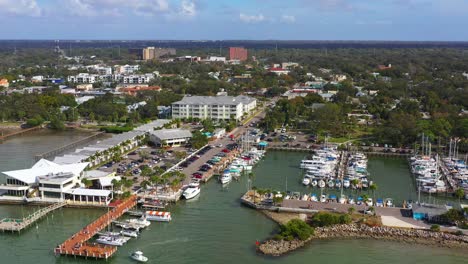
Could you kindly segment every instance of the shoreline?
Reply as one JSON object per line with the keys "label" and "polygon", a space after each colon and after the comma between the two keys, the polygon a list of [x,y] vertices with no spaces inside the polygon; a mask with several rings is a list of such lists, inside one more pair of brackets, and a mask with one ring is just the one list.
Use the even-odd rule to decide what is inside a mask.
{"label": "shoreline", "polygon": [[[256,250],[261,254],[271,256],[281,256],[296,250],[305,246],[310,242],[314,240],[341,239],[372,239],[407,243],[450,248],[455,248],[468,249],[468,236],[464,235],[457,235],[445,232],[434,232],[429,230],[391,227],[385,226],[376,226],[372,227],[364,224],[354,224],[337,225],[326,227],[319,227],[315,228],[314,235],[303,241],[298,239],[293,239],[292,241],[268,239],[260,243]],[[262,211],[267,217],[279,224],[283,224],[288,221],[295,218],[302,219],[305,217],[300,214],[289,214],[286,216],[280,216],[280,213]]]}

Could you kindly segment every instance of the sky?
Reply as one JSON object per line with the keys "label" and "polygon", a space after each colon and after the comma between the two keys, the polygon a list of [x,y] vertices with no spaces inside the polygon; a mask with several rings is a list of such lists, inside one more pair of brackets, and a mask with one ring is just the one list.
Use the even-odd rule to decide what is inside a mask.
{"label": "sky", "polygon": [[468,0],[0,0],[0,39],[52,39],[149,40],[312,40],[367,40],[438,41],[468,41]]}

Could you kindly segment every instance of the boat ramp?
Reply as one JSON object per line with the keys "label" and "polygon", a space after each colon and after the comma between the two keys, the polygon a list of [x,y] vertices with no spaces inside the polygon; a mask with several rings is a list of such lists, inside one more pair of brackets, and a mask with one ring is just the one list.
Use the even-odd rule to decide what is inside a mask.
{"label": "boat ramp", "polygon": [[105,246],[94,243],[89,243],[88,240],[90,239],[101,230],[102,230],[137,204],[137,196],[131,196],[130,198],[120,203],[111,210],[75,234],[60,245],[59,245],[54,249],[55,255],[81,256],[81,257],[101,259],[107,259],[113,255],[117,250],[117,246]]}
{"label": "boat ramp", "polygon": [[24,218],[21,219],[7,218],[0,220],[0,231],[6,231],[19,232],[24,229],[28,227],[35,222],[45,216],[49,213],[66,205],[66,202],[59,202],[40,209]]}

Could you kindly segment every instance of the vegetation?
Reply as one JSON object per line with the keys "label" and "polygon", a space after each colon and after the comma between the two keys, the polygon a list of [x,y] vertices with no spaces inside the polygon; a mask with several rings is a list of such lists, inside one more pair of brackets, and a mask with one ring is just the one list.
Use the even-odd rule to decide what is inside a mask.
{"label": "vegetation", "polygon": [[290,241],[294,239],[307,240],[310,236],[314,234],[314,229],[305,222],[299,219],[293,219],[284,225],[280,225],[280,231],[275,237],[276,240],[280,240],[282,239]]}
{"label": "vegetation", "polygon": [[440,226],[436,224],[432,224],[434,225],[431,225],[430,230],[435,232],[439,232],[440,230]]}
{"label": "vegetation", "polygon": [[208,138],[203,134],[199,131],[195,131],[192,133],[192,137],[191,142],[193,148],[198,149],[208,144]]}
{"label": "vegetation", "polygon": [[323,212],[319,212],[319,213],[314,214],[311,220],[311,222],[313,226],[322,227],[335,225],[340,224],[347,224],[351,223],[352,219],[349,214],[339,214]]}

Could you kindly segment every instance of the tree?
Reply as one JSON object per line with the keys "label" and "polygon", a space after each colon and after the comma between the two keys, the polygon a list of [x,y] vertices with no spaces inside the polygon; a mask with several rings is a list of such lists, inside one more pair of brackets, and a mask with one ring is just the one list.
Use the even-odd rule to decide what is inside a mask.
{"label": "tree", "polygon": [[373,183],[369,186],[370,191],[371,190],[373,194],[374,203],[376,201],[375,194],[375,192],[378,188],[377,184]]}
{"label": "tree", "polygon": [[141,159],[142,158],[143,160],[147,160],[150,156],[150,153],[148,151],[144,150],[140,150],[138,153]]}
{"label": "tree", "polygon": [[461,199],[464,197],[465,193],[463,189],[462,188],[458,188],[455,192],[455,194],[454,192],[455,197],[459,199],[459,203],[461,203]]}
{"label": "tree", "polygon": [[354,214],[355,210],[356,211],[355,207],[351,206],[353,207],[349,207],[348,209],[348,213],[351,215]]}
{"label": "tree", "polygon": [[93,185],[92,181],[86,178],[82,178],[81,182],[85,185],[86,188],[88,188],[92,186]]}
{"label": "tree", "polygon": [[430,230],[434,232],[439,232],[440,230],[440,226],[436,224],[432,224],[434,225],[431,225]]}
{"label": "tree", "polygon": [[208,138],[203,134],[199,131],[195,131],[192,136],[191,143],[192,143],[192,147],[198,149],[208,144]]}

